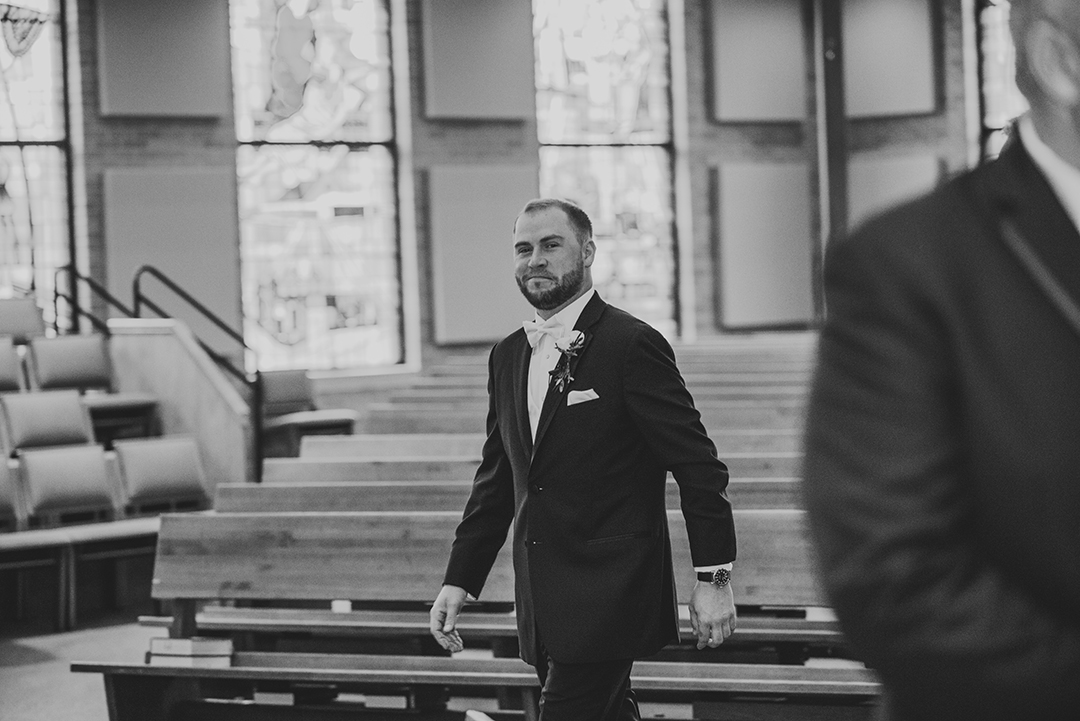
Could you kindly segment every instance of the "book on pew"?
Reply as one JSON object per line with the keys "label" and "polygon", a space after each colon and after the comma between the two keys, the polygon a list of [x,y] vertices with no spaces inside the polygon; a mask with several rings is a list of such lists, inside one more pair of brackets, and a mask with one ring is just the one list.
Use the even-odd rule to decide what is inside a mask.
{"label": "book on pew", "polygon": [[176,638],[155,637],[151,639],[146,661],[148,665],[155,666],[199,668],[221,668],[231,666],[233,648],[232,639],[202,637]]}
{"label": "book on pew", "polygon": [[147,660],[149,666],[195,668],[227,668],[231,666],[232,656],[198,655],[177,655],[155,654],[149,653]]}
{"label": "book on pew", "polygon": [[155,637],[150,639],[150,654],[155,655],[180,656],[231,656],[233,652],[233,639],[225,638],[198,637],[180,638]]}

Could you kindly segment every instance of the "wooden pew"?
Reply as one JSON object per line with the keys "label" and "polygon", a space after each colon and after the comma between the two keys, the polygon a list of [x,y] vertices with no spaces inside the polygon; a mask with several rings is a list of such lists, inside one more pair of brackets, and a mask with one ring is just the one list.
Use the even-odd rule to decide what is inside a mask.
{"label": "wooden pew", "polygon": [[[358,431],[370,433],[420,433],[483,432],[488,404],[481,402],[455,404],[449,403],[383,403],[369,403],[366,416],[358,427]],[[797,429],[802,427],[805,401],[801,399],[735,400],[698,404],[705,427],[710,432],[720,429]]]}
{"label": "wooden pew", "polygon": [[[368,511],[373,512],[413,510],[462,511],[473,483],[467,480],[422,480],[402,482],[354,482],[322,483],[311,481],[254,484],[242,483],[223,483],[217,485],[214,509],[221,512]],[[728,495],[735,507],[741,509],[800,508],[800,479],[791,477],[735,479],[728,484]],[[673,510],[681,507],[677,482],[668,479],[666,507]]]}
{"label": "wooden pew", "polygon": [[[199,630],[302,632],[330,635],[368,635],[375,633],[427,636],[426,606],[444,568],[446,551],[462,509],[432,511],[431,497],[423,512],[376,512],[297,515],[317,509],[357,508],[365,496],[378,495],[378,489],[314,487],[319,493],[282,494],[273,486],[221,485],[217,504],[230,510],[183,522],[169,521],[162,536],[155,582],[155,598],[234,598],[331,600],[355,598],[361,588],[363,601],[411,602],[421,609],[383,614],[361,611],[347,614],[294,610],[209,607],[195,621]],[[741,605],[802,608],[821,604],[809,572],[801,535],[802,512],[787,510],[770,513],[736,511],[741,559],[736,594]],[[291,566],[292,556],[275,550],[273,538],[294,539],[290,532],[274,530],[282,526],[298,530],[313,518],[327,521],[325,532],[334,537],[346,530],[333,524],[365,522],[372,526],[350,531],[349,542],[357,544],[356,551],[344,550],[334,559],[319,559],[319,567]],[[841,641],[834,622],[749,615],[743,618],[736,636],[744,641],[836,645]],[[462,633],[485,640],[513,637],[517,632],[511,614],[467,614]],[[485,603],[512,604],[513,590],[508,548],[504,548],[482,599]],[[681,512],[669,511],[677,565],[683,566],[682,597],[686,598],[693,581]],[[336,567],[325,567],[330,562],[347,564],[355,575],[345,581]],[[253,548],[262,556],[281,557],[280,567],[249,557]],[[683,632],[691,633],[688,615],[683,608]],[[204,543],[193,552],[178,543]],[[214,568],[204,570],[203,554]],[[263,533],[252,543],[246,534]],[[398,562],[395,554],[403,554],[404,563]]]}
{"label": "wooden pew", "polygon": [[[357,458],[323,457],[267,458],[263,467],[263,482],[271,483],[303,481],[308,482],[392,481],[440,479],[472,479],[480,459],[478,454],[452,459],[416,459],[393,457],[361,457]],[[720,455],[734,478],[760,477],[792,477],[801,474],[802,454],[796,451],[772,452],[730,452]]]}
{"label": "wooden pew", "polygon": [[[729,384],[720,379],[711,378],[708,382],[702,381],[689,387],[696,404],[714,403],[732,400],[804,399],[808,391],[808,381],[793,383],[759,385]],[[437,387],[407,388],[389,393],[390,402],[413,403],[469,403],[486,402],[488,398],[486,382]]]}
{"label": "wooden pew", "polygon": [[[384,633],[427,633],[424,608],[437,590],[459,512],[214,513],[163,516],[153,590],[155,599],[174,601],[173,635],[186,636],[204,628],[210,613],[197,617],[200,600],[302,602],[350,599],[367,603],[414,604],[413,630],[403,629],[400,619],[384,617]],[[534,686],[531,670],[512,659],[486,659],[473,669],[463,659],[354,656],[344,649],[345,655],[238,653],[230,669],[162,669],[141,664],[75,664],[72,670],[104,673],[114,721],[146,712],[145,698],[162,698],[199,704],[224,682],[235,682],[226,697],[249,694],[257,683],[272,680],[291,689],[315,682],[338,691],[394,681],[399,686]],[[635,688],[670,692],[795,697],[824,695],[862,702],[878,693],[873,675],[861,668],[776,667],[770,664],[681,664],[667,661],[638,666]],[[735,577],[735,594],[744,603],[768,607],[821,605],[802,537],[803,514],[793,510],[736,512],[740,540],[740,571]],[[252,627],[264,631],[267,618],[276,615],[280,631],[296,630],[306,620],[307,630],[337,636],[368,634],[375,625],[368,611],[332,615],[324,609],[221,609],[250,616]],[[684,599],[694,580],[681,513],[668,512],[680,591]],[[508,547],[503,547],[480,601],[512,604],[513,578]],[[512,616],[496,613],[477,615],[470,610],[463,617],[462,631],[470,638],[470,622],[478,635],[503,636],[513,632]],[[754,624],[745,617],[737,633],[754,633]],[[505,674],[516,667],[521,672],[515,681]],[[443,672],[468,672],[468,677],[444,676]],[[350,623],[364,618],[368,629]],[[801,632],[792,624],[792,637]]]}
{"label": "wooden pew", "polygon": [[[104,674],[111,721],[132,721],[146,719],[232,719],[241,711],[261,713],[266,717],[317,719],[362,718],[367,709],[361,704],[324,701],[328,695],[346,692],[363,692],[373,689],[407,694],[421,686],[435,690],[489,687],[520,689],[529,701],[523,719],[535,719],[536,677],[533,669],[517,658],[468,659],[406,656],[237,652],[233,668],[167,668],[133,664],[73,663],[72,671]],[[753,718],[809,718],[803,714],[814,713],[813,718],[850,719],[870,719],[880,684],[864,669],[817,668],[756,664],[702,664],[638,661],[633,668],[632,683],[639,695],[652,693],[677,694],[683,699],[725,700],[759,696],[809,700],[802,708],[786,708],[776,703],[757,704]],[[284,714],[280,707],[260,706],[250,701],[261,685],[269,683],[289,689],[301,714]],[[402,718],[463,718],[463,714],[456,715],[405,712]],[[301,698],[315,686],[317,701],[305,707]],[[824,696],[845,707],[825,709],[818,700]],[[751,704],[734,700],[743,709]]]}
{"label": "wooden pew", "polygon": [[[378,458],[382,457],[445,458],[463,457],[478,458],[485,439],[483,433],[431,433],[427,434],[371,434],[340,436],[306,436],[300,442],[300,458]],[[726,452],[787,452],[800,450],[801,432],[795,429],[719,429],[709,434],[722,455]]]}
{"label": "wooden pew", "polygon": [[[228,513],[162,515],[155,570],[154,599],[185,599],[180,605],[194,609],[193,599],[311,599],[316,589],[320,598],[429,602],[442,574],[461,510],[445,511]],[[740,569],[735,582],[736,596],[746,605],[807,607],[824,605],[816,584],[804,538],[804,513],[796,509],[735,510],[740,548]],[[681,511],[669,510],[668,518],[681,594],[685,598],[695,581]],[[508,544],[499,555],[481,601],[508,602],[514,601]]]}

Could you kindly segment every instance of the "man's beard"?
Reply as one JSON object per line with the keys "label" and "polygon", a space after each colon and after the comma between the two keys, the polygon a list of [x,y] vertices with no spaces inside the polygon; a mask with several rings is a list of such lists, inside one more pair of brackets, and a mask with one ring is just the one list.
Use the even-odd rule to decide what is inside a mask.
{"label": "man's beard", "polygon": [[[584,281],[584,263],[580,262],[575,268],[564,275],[553,287],[546,290],[535,292],[530,291],[527,286],[527,281],[518,276],[516,278],[519,289],[532,306],[540,310],[552,310],[572,299],[579,291]],[[531,276],[535,277],[551,277],[549,276]]]}

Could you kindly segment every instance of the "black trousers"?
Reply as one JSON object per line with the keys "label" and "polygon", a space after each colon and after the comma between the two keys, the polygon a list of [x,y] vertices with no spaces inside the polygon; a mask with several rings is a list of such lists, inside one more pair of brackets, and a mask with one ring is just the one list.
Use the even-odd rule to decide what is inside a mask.
{"label": "black trousers", "polygon": [[539,721],[640,721],[640,714],[634,694],[630,687],[630,674],[634,659],[586,663],[563,663],[550,658],[541,642],[538,646],[536,671],[542,688],[540,702]]}

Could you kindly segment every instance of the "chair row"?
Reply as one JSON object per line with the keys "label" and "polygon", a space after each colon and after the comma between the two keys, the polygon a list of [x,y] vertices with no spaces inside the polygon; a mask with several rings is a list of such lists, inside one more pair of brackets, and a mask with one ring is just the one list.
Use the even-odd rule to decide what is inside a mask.
{"label": "chair row", "polygon": [[80,396],[76,390],[0,394],[0,447],[8,459],[22,450],[44,447],[101,443],[109,449],[119,437],[147,437],[157,434],[156,401],[140,407],[111,402],[112,395]]}
{"label": "chair row", "polygon": [[323,409],[317,407],[311,381],[304,369],[261,372],[264,392],[263,409],[264,455],[268,457],[295,457],[299,455],[301,439],[306,436],[319,435],[351,435],[354,431],[359,415],[355,410],[341,408]]}
{"label": "chair row", "polygon": [[0,393],[67,389],[82,394],[89,411],[98,440],[107,444],[118,435],[150,435],[157,410],[157,398],[147,393],[116,392],[106,337],[102,335],[71,335],[52,338],[31,338],[25,348],[17,347],[15,336],[0,336]]}
{"label": "chair row", "polygon": [[0,463],[0,528],[13,531],[101,520],[105,521],[163,511],[202,508],[207,502],[206,485],[197,447],[193,439],[185,436],[118,441],[112,454],[98,445],[88,444],[19,450],[16,463]]}

